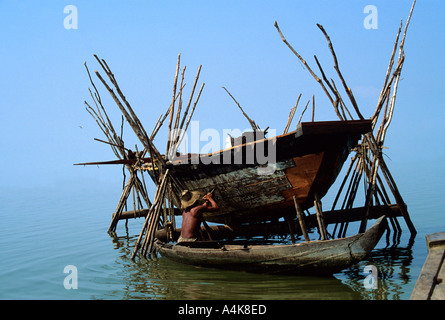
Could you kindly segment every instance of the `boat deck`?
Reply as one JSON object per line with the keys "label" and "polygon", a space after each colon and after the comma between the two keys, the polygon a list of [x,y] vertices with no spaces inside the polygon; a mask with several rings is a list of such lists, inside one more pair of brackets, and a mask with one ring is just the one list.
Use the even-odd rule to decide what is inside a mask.
{"label": "boat deck", "polygon": [[445,284],[443,281],[445,277],[445,266],[444,262],[445,256],[445,232],[431,234],[426,236],[426,240],[428,248],[428,255],[415,286],[410,299],[413,300],[445,300]]}

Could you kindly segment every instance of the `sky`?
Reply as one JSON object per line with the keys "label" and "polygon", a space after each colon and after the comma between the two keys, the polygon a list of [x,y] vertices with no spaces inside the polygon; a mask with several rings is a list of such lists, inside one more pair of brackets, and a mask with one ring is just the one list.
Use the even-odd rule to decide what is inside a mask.
{"label": "sky", "polygon": [[[313,78],[281,40],[273,24],[276,20],[287,39],[313,69],[317,70],[313,56],[317,55],[328,76],[335,77],[332,58],[325,39],[316,24],[322,24],[332,40],[343,75],[354,93],[361,111],[367,119],[372,115],[382,86],[396,34],[401,20],[406,21],[412,0],[375,0],[313,1],[305,0],[251,1],[244,0],[184,1],[62,1],[0,0],[0,152],[0,188],[25,186],[35,188],[56,185],[99,183],[108,184],[121,183],[122,171],[120,166],[73,166],[74,163],[116,159],[109,146],[93,140],[105,138],[85,108],[84,101],[92,102],[88,89],[91,85],[84,67],[85,61],[91,70],[100,70],[93,54],[105,59],[115,75],[122,90],[148,132],[170,104],[177,57],[181,53],[181,66],[186,66],[186,93],[190,92],[198,67],[202,65],[199,85],[204,82],[205,86],[193,119],[199,121],[199,129],[212,128],[221,132],[225,129],[248,129],[250,125],[222,87],[226,87],[249,115],[262,128],[270,127],[281,133],[298,96],[302,94],[293,127],[307,101],[315,94],[316,104],[315,120],[337,120],[332,106]],[[395,113],[385,143],[390,166],[409,165],[445,160],[444,136],[444,43],[443,18],[445,2],[441,0],[418,0],[407,34],[405,49],[406,58],[399,86]],[[94,79],[113,123],[119,128],[121,114],[98,80]],[[365,28],[364,22],[370,14],[363,11],[368,4],[377,8],[376,29]],[[128,147],[138,143],[128,124],[124,129],[124,139]],[[166,132],[164,127],[155,141],[160,152],[165,151]],[[310,121],[310,112],[306,113],[302,121]],[[66,9],[73,5],[77,12]]]}

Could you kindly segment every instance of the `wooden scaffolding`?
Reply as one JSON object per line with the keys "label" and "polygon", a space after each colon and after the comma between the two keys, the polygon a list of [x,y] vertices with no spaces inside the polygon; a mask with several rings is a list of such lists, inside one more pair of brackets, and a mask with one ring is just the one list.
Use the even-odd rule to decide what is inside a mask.
{"label": "wooden scaffolding", "polygon": [[[130,104],[122,92],[114,75],[105,60],[93,55],[105,74],[104,78],[98,70],[94,72],[122,113],[122,121],[120,135],[115,129],[107,113],[98,90],[85,63],[86,69],[93,89],[89,89],[94,106],[85,101],[87,110],[95,120],[107,140],[94,139],[110,145],[118,160],[106,163],[115,163],[124,164],[124,180],[126,168],[130,174],[123,187],[122,194],[112,218],[108,231],[114,233],[120,220],[138,217],[145,217],[145,221],[135,246],[132,259],[138,256],[147,257],[153,252],[153,244],[155,237],[162,238],[167,241],[176,239],[178,235],[176,228],[175,217],[180,207],[180,193],[184,188],[167,167],[168,159],[175,155],[189,125],[205,84],[202,84],[196,98],[194,99],[201,68],[198,69],[185,109],[182,108],[184,99],[183,94],[186,67],[181,69],[179,54],[173,83],[172,100],[166,112],[160,116],[149,136]],[[315,214],[308,216],[303,213],[295,198],[295,215],[265,229],[260,224],[249,229],[245,226],[238,226],[234,229],[227,226],[213,226],[208,228],[224,237],[231,237],[239,235],[278,233],[288,233],[294,243],[294,234],[301,234],[309,242],[307,228],[317,227],[322,240],[344,236],[350,221],[361,221],[359,233],[365,231],[368,219],[374,218],[377,213],[387,214],[395,232],[400,232],[401,228],[396,217],[403,217],[412,235],[416,235],[416,230],[409,216],[407,207],[385,162],[382,152],[386,135],[394,113],[398,85],[405,57],[404,46],[407,29],[414,9],[414,1],[402,34],[402,22],[399,27],[381,93],[374,113],[371,117],[373,131],[364,135],[361,141],[354,149],[349,166],[343,179],[330,211],[323,212],[321,202],[317,196],[314,204]],[[348,99],[343,99],[333,79],[329,80],[318,59],[314,56],[321,77],[317,76],[306,61],[288,42],[275,21],[275,26],[282,40],[306,68],[326,94],[340,120],[365,119],[360,110],[352,91],[348,86],[339,68],[339,63],[329,36],[323,26],[317,25],[325,37],[334,62],[334,68]],[[144,148],[139,152],[136,145],[134,151],[125,146],[122,136],[124,120],[128,123]],[[165,155],[161,154],[153,143],[154,138],[168,117],[168,139]],[[154,200],[150,201],[144,175],[144,171],[149,171],[156,185]],[[355,208],[354,204],[359,186],[366,185],[366,194],[363,208]],[[300,94],[295,106],[291,109],[284,133],[288,132],[302,94]],[[236,103],[255,131],[260,127],[250,119],[232,95],[224,88]],[[312,96],[312,121],[314,121],[315,105],[315,97]],[[334,230],[328,234],[326,226],[331,223],[335,223]],[[127,203],[130,198],[133,203],[133,210],[127,210]],[[300,117],[299,123],[310,102],[309,100]],[[352,105],[353,114],[348,110]],[[97,162],[87,164],[102,164]]]}

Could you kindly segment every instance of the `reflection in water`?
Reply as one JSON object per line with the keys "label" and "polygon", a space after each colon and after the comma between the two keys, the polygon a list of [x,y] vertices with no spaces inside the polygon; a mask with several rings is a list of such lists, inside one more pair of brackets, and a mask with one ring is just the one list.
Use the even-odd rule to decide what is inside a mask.
{"label": "reflection in water", "polygon": [[[406,246],[401,246],[400,236],[393,237],[391,242],[388,231],[384,240],[386,246],[374,249],[365,261],[362,261],[354,266],[342,271],[341,278],[345,278],[344,282],[355,291],[360,293],[362,299],[383,300],[398,300],[402,299],[402,295],[406,294],[406,285],[413,280],[411,274],[411,267],[413,260],[413,254],[412,250],[414,243],[414,238],[410,238]],[[377,267],[378,273],[377,277],[378,281],[378,289],[364,289],[364,279],[366,275],[363,269],[370,264]]]}
{"label": "reflection in water", "polygon": [[[400,238],[383,237],[379,248],[375,249],[367,259],[331,277],[312,277],[258,274],[239,271],[230,271],[208,268],[202,268],[180,264],[161,257],[156,259],[133,262],[130,259],[137,236],[130,237],[128,233],[124,236],[113,238],[114,247],[120,254],[115,263],[120,265],[119,275],[123,284],[123,291],[106,293],[106,297],[125,299],[213,299],[217,300],[230,299],[321,299],[389,299],[398,300],[405,292],[404,287],[411,280],[410,273],[410,266],[412,262],[412,240],[406,247],[400,246]],[[371,264],[378,268],[378,288],[373,290],[364,288],[364,267]]]}
{"label": "reflection in water", "polygon": [[[122,223],[118,227],[118,237],[110,238],[106,232],[108,219],[103,213],[115,210],[116,190],[108,188],[96,190],[97,199],[91,196],[91,190],[74,184],[68,188],[18,189],[1,189],[0,196],[4,213],[2,223],[2,266],[0,270],[1,287],[0,294],[1,299],[389,299],[409,299],[427,255],[425,235],[444,230],[443,217],[444,198],[442,194],[445,171],[439,169],[442,161],[421,170],[409,171],[415,176],[401,174],[403,193],[410,207],[410,215],[418,231],[415,243],[409,241],[409,232],[401,219],[402,234],[385,234],[376,248],[366,260],[327,278],[248,274],[250,273],[199,268],[177,264],[162,258],[134,263],[130,259],[135,243],[143,224],[144,219],[135,219],[128,223],[129,232]],[[65,274],[63,270],[66,265],[75,265],[79,272],[79,290],[66,290],[63,285]],[[378,273],[378,290],[364,289],[364,268],[369,265],[377,266]],[[358,226],[350,225],[350,232],[358,231]],[[23,201],[22,194],[27,194],[27,201]]]}
{"label": "reflection in water", "polygon": [[353,290],[347,285],[334,277],[308,277],[258,274],[209,268],[202,268],[180,264],[161,257],[151,260],[141,260],[133,263],[130,259],[137,237],[131,237],[127,236],[113,237],[114,248],[119,251],[120,255],[116,262],[121,268],[119,275],[122,279],[124,293],[107,292],[104,297],[95,296],[94,298],[145,299],[166,299],[170,300],[179,299],[189,300],[194,299],[212,299],[216,300],[233,299],[251,299],[256,300],[271,299],[361,299],[360,295]]}

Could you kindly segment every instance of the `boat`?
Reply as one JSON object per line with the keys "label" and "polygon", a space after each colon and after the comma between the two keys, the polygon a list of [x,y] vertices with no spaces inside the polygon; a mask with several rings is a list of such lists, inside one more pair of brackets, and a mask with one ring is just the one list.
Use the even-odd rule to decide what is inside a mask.
{"label": "boat", "polygon": [[188,265],[266,273],[278,273],[302,275],[312,274],[325,275],[336,273],[362,260],[372,251],[379,241],[387,226],[386,216],[381,216],[374,225],[365,232],[348,237],[329,240],[318,240],[286,245],[250,245],[226,244],[215,241],[206,241],[186,242],[182,244],[165,243],[159,240],[154,243],[156,251],[162,256],[174,261]]}
{"label": "boat", "polygon": [[[321,199],[327,192],[336,179],[352,148],[356,146],[362,135],[372,130],[371,120],[352,120],[350,121],[328,121],[300,123],[294,131],[271,138],[258,139],[208,154],[181,155],[168,162],[172,175],[187,189],[206,193],[212,190],[215,199],[223,210],[213,213],[204,213],[204,220],[211,222],[232,225],[255,221],[268,221],[295,213],[293,196],[303,210],[311,208],[314,204],[315,194]],[[157,178],[152,170],[150,174],[153,179]]]}
{"label": "boat", "polygon": [[[335,181],[351,151],[357,145],[363,134],[373,131],[371,120],[348,120],[346,121],[323,121],[299,123],[295,131],[265,139],[265,134],[253,135],[253,139],[246,139],[242,136],[237,139],[240,143],[228,148],[208,154],[178,154],[170,159],[165,155],[161,156],[166,160],[167,168],[184,189],[198,191],[204,194],[212,190],[214,198],[223,210],[216,212],[203,214],[204,219],[209,222],[231,225],[239,225],[245,223],[272,221],[295,214],[294,196],[302,210],[306,210],[314,206],[316,194],[321,200]],[[149,158],[135,158],[100,162],[80,163],[76,165],[130,164],[140,163],[135,169],[146,171],[154,182],[158,184],[159,170],[156,160]],[[175,214],[181,215],[180,209],[176,209]],[[176,208],[180,207],[179,203],[175,203]]]}

